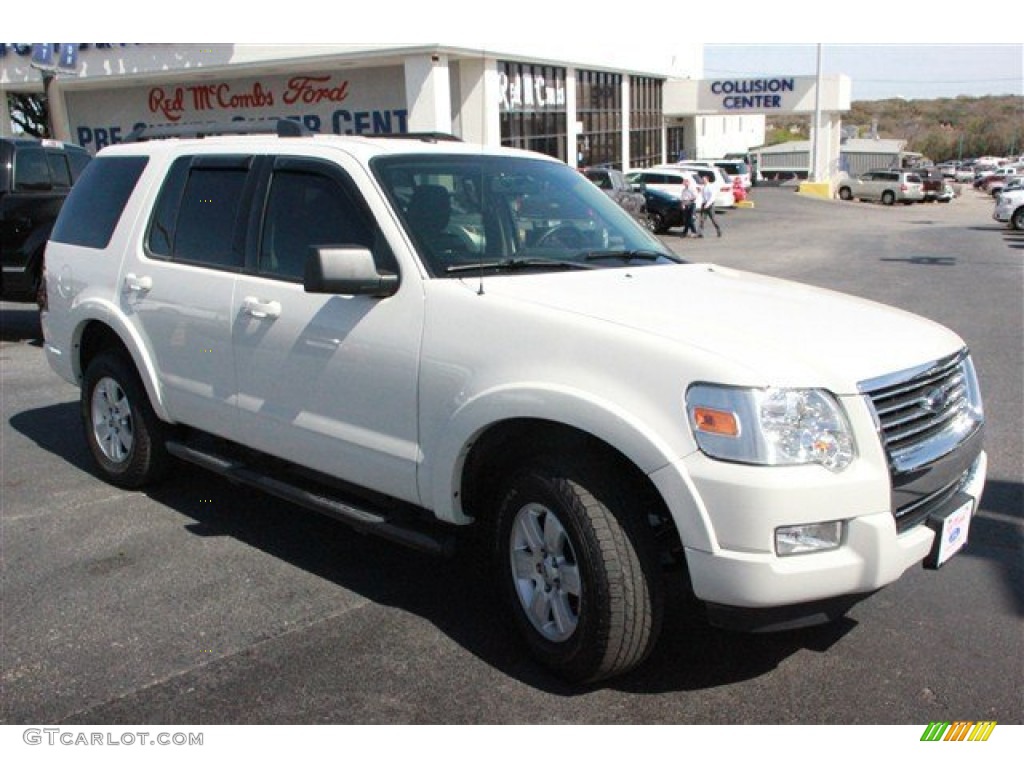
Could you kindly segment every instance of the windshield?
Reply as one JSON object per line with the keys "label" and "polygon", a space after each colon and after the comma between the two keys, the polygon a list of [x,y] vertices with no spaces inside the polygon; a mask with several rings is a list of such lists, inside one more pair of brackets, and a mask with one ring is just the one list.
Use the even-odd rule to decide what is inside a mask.
{"label": "windshield", "polygon": [[446,155],[384,156],[372,162],[374,171],[402,219],[429,272],[436,277],[456,277],[479,271],[512,272],[582,269],[681,261],[582,174],[560,163],[526,157]]}

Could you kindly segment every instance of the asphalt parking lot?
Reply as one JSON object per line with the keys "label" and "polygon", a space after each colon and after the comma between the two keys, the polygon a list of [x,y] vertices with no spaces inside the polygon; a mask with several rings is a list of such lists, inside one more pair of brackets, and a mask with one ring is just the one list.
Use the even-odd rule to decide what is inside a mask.
{"label": "asphalt parking lot", "polygon": [[103,724],[470,724],[926,724],[951,718],[1021,724],[1024,687],[1024,479],[1022,363],[1024,234],[1010,232],[991,219],[992,202],[973,191],[947,205],[885,206],[804,198],[783,187],[754,189],[755,207],[721,214],[722,238],[682,239],[671,231],[663,240],[682,255],[846,291],[932,317],[959,332],[975,352],[987,406],[990,481],[966,551],[936,573],[915,569],[829,627],[765,636],[738,635],[711,629],[683,599],[669,616],[658,650],[642,669],[596,688],[576,689],[550,676],[527,659],[491,602],[489,591],[472,582],[459,560],[438,560],[356,534],[326,519],[193,469],[146,493],[121,492],[94,477],[79,425],[77,390],[56,378],[44,361],[36,315],[27,305],[0,304],[2,385],[2,723]]}

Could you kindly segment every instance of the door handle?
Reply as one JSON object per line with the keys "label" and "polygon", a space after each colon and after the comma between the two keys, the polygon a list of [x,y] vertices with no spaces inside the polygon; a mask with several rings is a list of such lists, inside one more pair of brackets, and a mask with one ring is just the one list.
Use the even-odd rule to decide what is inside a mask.
{"label": "door handle", "polygon": [[126,290],[133,292],[145,292],[152,289],[153,282],[151,277],[147,276],[140,277],[133,273],[129,273],[125,275],[124,282]]}
{"label": "door handle", "polygon": [[243,298],[242,311],[251,316],[258,319],[271,319],[279,317],[281,313],[281,304],[277,301],[265,301],[253,296]]}

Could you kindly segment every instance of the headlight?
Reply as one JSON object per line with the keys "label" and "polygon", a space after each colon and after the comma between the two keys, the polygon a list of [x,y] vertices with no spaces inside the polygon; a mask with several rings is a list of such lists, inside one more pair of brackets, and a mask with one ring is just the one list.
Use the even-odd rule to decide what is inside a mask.
{"label": "headlight", "polygon": [[833,396],[826,391],[815,389],[750,389],[701,384],[690,387],[686,399],[690,423],[699,447],[706,455],[723,460],[766,465],[796,465],[816,463],[837,472],[846,468],[855,457],[855,443],[843,410]]}

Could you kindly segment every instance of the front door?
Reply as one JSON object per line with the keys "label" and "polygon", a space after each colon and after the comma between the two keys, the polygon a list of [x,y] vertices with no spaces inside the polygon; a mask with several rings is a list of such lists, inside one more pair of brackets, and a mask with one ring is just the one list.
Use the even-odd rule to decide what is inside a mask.
{"label": "front door", "polygon": [[372,249],[380,268],[395,268],[386,243],[352,180],[336,164],[312,159],[277,158],[270,176],[260,221],[256,273],[238,277],[232,331],[237,377],[237,402],[243,442],[255,448],[359,485],[369,486],[408,501],[416,502],[418,357],[423,320],[423,298],[419,280],[404,280],[396,294],[387,298],[309,294],[303,290],[302,277],[306,258],[314,246],[356,245]]}

